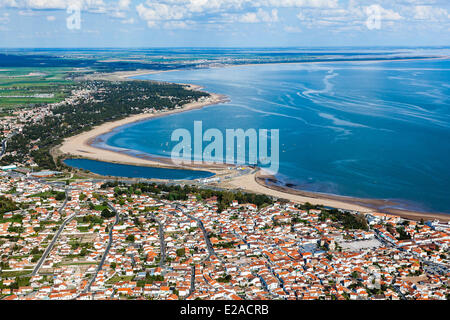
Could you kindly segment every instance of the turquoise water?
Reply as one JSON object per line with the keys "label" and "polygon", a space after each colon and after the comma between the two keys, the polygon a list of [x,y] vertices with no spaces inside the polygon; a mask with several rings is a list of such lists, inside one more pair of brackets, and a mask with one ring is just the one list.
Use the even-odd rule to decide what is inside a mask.
{"label": "turquoise water", "polygon": [[107,176],[135,178],[158,179],[181,180],[191,180],[210,177],[214,175],[212,173],[205,171],[181,170],[175,169],[159,168],[118,164],[85,159],[68,159],[63,161],[67,166],[88,170],[94,173]]}
{"label": "turquoise water", "polygon": [[450,213],[450,60],[429,60],[425,61],[308,64],[260,65],[172,72],[138,77],[140,78],[202,85],[208,91],[227,95],[232,102],[151,120],[119,128],[104,138],[107,145],[114,148],[124,148],[139,153],[168,156],[176,143],[170,141],[172,131],[179,128],[193,129],[193,121],[203,120],[203,129],[217,128],[224,132],[228,128],[255,128],[280,129],[280,158],[278,178],[281,182],[299,189],[357,197],[401,200],[400,208]]}

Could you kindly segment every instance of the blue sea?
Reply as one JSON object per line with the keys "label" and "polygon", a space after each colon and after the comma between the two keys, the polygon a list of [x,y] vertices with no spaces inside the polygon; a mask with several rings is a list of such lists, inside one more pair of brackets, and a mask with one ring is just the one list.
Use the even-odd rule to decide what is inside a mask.
{"label": "blue sea", "polygon": [[114,148],[131,149],[135,152],[168,157],[176,142],[171,142],[171,135],[174,129],[185,128],[193,131],[193,121],[203,121],[203,129],[216,128],[221,130],[239,128],[280,129],[280,152],[279,171],[276,176],[281,183],[303,190],[357,197],[398,200],[398,208],[450,213],[450,60],[417,60],[396,62],[352,62],[258,65],[179,71],[141,76],[137,78],[202,85],[207,91],[228,95],[230,102],[125,126],[104,137],[106,144]]}

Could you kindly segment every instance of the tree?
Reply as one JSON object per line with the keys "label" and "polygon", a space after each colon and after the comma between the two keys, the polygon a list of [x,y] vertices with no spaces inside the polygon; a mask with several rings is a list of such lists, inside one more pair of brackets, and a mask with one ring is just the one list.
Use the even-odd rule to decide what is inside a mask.
{"label": "tree", "polygon": [[86,256],[88,252],[87,253],[87,248],[82,248],[80,254],[80,256],[84,257],[85,256]]}
{"label": "tree", "polygon": [[222,283],[226,283],[230,282],[231,278],[232,278],[231,275],[227,274],[223,274],[223,276],[218,278],[217,281]]}
{"label": "tree", "polygon": [[2,214],[6,212],[13,211],[17,210],[18,208],[16,205],[16,203],[10,199],[3,196],[0,196],[0,214]]}
{"label": "tree", "polygon": [[101,216],[104,218],[110,218],[115,216],[115,214],[116,213],[112,212],[106,208],[104,208],[101,213]]}
{"label": "tree", "polygon": [[63,192],[57,192],[56,196],[55,197],[56,200],[60,201],[65,199],[66,197],[65,193]]}

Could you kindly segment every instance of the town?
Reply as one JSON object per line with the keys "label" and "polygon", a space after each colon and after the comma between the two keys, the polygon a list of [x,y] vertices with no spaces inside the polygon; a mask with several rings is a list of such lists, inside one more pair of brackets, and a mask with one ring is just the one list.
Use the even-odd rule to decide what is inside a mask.
{"label": "town", "polygon": [[197,192],[182,194],[182,185],[177,197],[155,184],[136,184],[121,182],[108,182],[74,177],[64,183],[9,170],[0,173],[0,278],[1,298],[7,300],[95,300],[100,299],[195,300],[229,299],[233,300],[296,299],[353,300],[448,299],[450,225],[433,221],[413,221],[382,213],[364,214],[274,199],[269,203],[257,204],[233,200],[222,206],[224,199]]}

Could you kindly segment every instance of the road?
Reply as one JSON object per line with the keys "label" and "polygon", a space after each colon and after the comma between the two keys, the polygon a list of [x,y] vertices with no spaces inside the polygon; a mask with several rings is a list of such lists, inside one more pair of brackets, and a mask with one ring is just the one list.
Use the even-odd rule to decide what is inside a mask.
{"label": "road", "polygon": [[109,203],[108,202],[108,207],[116,214],[114,223],[110,224],[109,227],[109,232],[108,234],[109,238],[107,246],[105,250],[98,266],[94,274],[88,284],[83,290],[82,293],[85,293],[90,291],[90,289],[98,274],[102,268],[112,245],[113,239],[113,232],[114,226],[118,224],[119,220],[119,214],[115,207]]}
{"label": "road", "polygon": [[[184,212],[184,211],[181,205],[176,203],[175,205],[175,209],[181,211],[183,215],[187,217],[191,220],[196,221],[198,226],[202,231],[205,242],[207,246],[208,254],[208,256],[204,259],[203,259],[201,263],[208,260],[213,255],[217,257],[217,256],[211,243],[206,230],[204,227],[203,223],[200,219],[196,218],[189,214]],[[188,296],[192,295],[195,291],[195,266],[191,266],[191,279],[190,288]],[[219,262],[220,260],[223,264],[223,260],[222,262],[218,256]]]}
{"label": "road", "polygon": [[164,227],[163,222],[162,224],[153,212],[151,213],[150,214],[151,218],[157,223],[159,227],[158,228],[160,244],[160,258],[159,265],[162,269],[164,266],[164,265],[166,257],[166,248],[164,236]]}
{"label": "road", "polygon": [[6,151],[7,145],[7,139],[5,139],[1,142],[2,146],[2,150],[0,152],[0,160]]}
{"label": "road", "polygon": [[273,298],[274,296],[272,292],[268,287],[263,277],[256,272],[252,271],[252,275],[258,277],[260,279],[261,283],[267,293],[268,292]]}
{"label": "road", "polygon": [[208,254],[207,258],[204,259],[204,261],[208,260],[211,256],[215,256],[223,263],[216,254],[212,245],[210,241],[209,237],[205,228],[202,221],[199,219],[185,212],[184,211],[180,204],[175,204],[175,208],[180,211],[186,216],[192,220],[196,221],[199,228],[202,230],[205,242],[207,246]]}
{"label": "road", "polygon": [[450,268],[446,265],[435,263],[424,259],[420,257],[419,256],[420,261],[429,268],[426,268],[424,267],[425,270],[431,273],[442,275],[444,276],[450,273]]}
{"label": "road", "polygon": [[[404,294],[403,294],[398,286],[394,285],[392,286],[394,289],[400,296],[402,300],[408,300]],[[397,282],[396,281],[396,277],[393,278],[393,283]]]}
{"label": "road", "polygon": [[[50,244],[48,245],[41,258],[36,265],[31,275],[34,276],[39,272],[39,270],[47,257],[53,248],[57,240],[65,227],[76,215],[76,213],[74,213],[66,219],[61,225],[57,232],[53,238]],[[58,209],[59,214],[61,214],[66,205],[68,200],[68,195],[67,197],[68,192],[66,188],[66,198],[59,210]]]}
{"label": "road", "polygon": [[[444,276],[450,272],[450,271],[449,267],[441,264],[438,264],[422,258],[422,257],[415,253],[411,252],[422,264],[424,272],[433,274],[444,275]],[[387,246],[389,246],[397,249],[401,251],[404,251],[404,249],[398,246],[387,241],[375,232],[375,235],[378,240]],[[402,293],[398,287],[394,285],[395,286],[393,286],[396,292],[400,295],[403,300],[407,300],[406,296]],[[395,283],[395,278],[394,281]]]}
{"label": "road", "polygon": [[191,296],[195,291],[195,265],[191,266],[191,275],[190,288],[188,296]]}
{"label": "road", "polygon": [[[61,207],[60,208],[59,210],[58,208],[58,212],[61,216],[63,210],[67,204],[67,203],[69,200],[69,188],[68,186],[65,190],[65,199]],[[49,215],[43,220],[47,220],[50,217],[51,213],[50,211]]]}
{"label": "road", "polygon": [[14,132],[13,133],[7,136],[6,138],[2,140],[1,145],[2,143],[2,148],[0,152],[0,160],[6,151],[7,147],[7,141],[15,135],[18,133]]}

